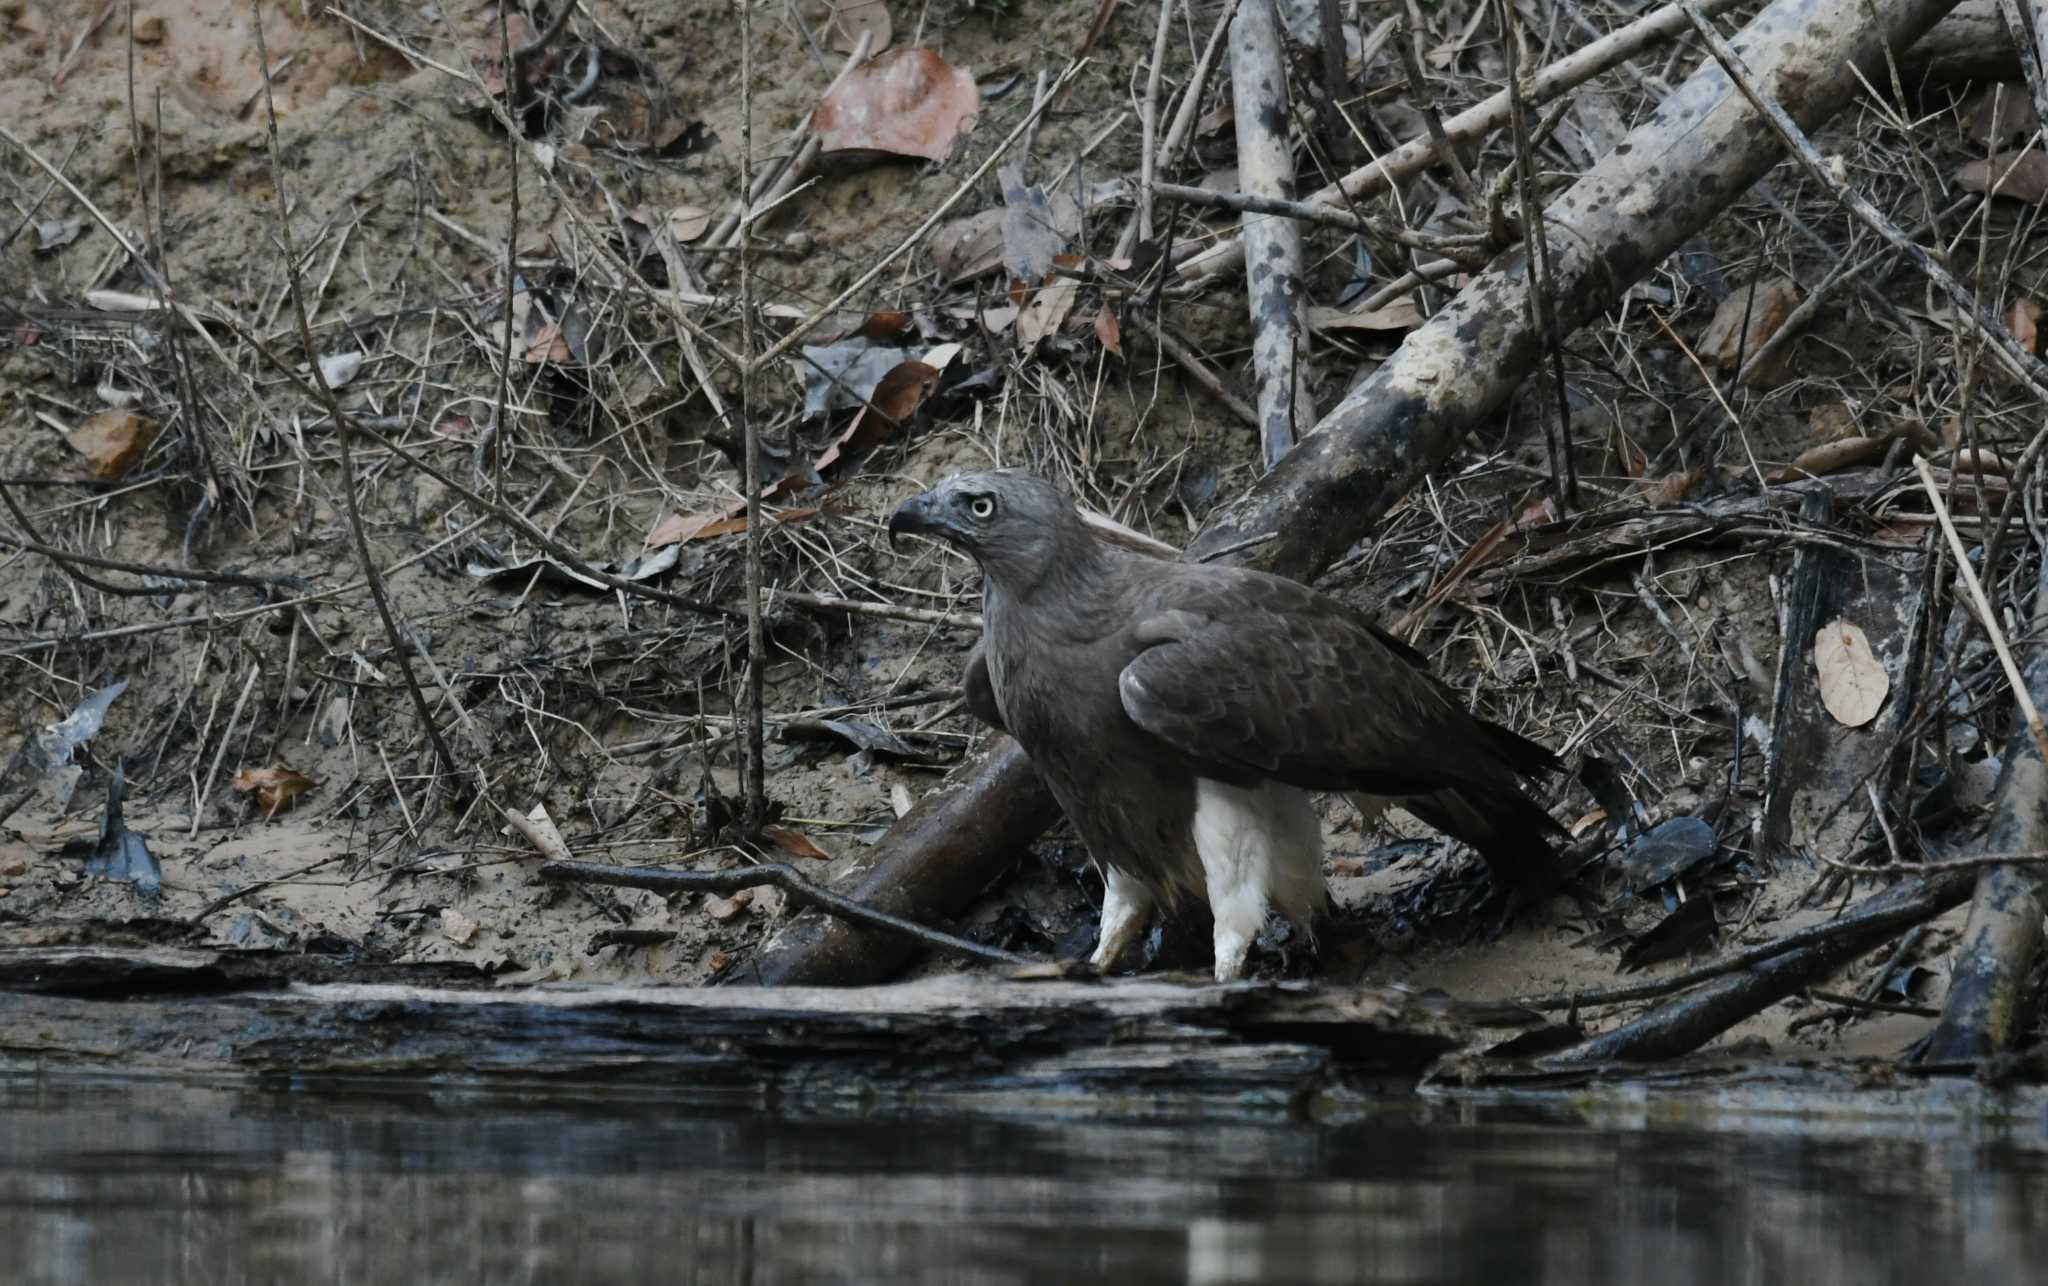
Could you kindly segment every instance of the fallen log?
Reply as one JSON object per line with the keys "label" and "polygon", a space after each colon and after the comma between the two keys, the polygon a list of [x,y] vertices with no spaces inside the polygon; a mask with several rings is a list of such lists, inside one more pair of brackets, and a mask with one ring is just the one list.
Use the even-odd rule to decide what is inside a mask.
{"label": "fallen log", "polygon": [[876,988],[451,987],[442,971],[428,984],[326,982],[283,987],[241,954],[192,949],[0,948],[0,1073],[69,1070],[265,1078],[459,1078],[470,1084],[548,1081],[651,1087],[685,1098],[750,1102],[859,1097],[898,1101],[973,1096],[981,1106],[1020,1107],[1055,1097],[1063,1107],[1217,1104],[1280,1111],[1353,1079],[1415,1075],[1494,1018],[1476,1011],[1470,1023],[1441,1000],[1401,991],[1331,990],[1304,984],[1186,985],[1156,978],[1119,984],[956,975]]}
{"label": "fallen log", "polygon": [[[2044,882],[2040,866],[1990,866],[1977,877],[1967,925],[1951,959],[1950,979],[1941,1017],[1919,1057],[1932,1064],[1973,1063],[2010,1049],[2021,1025],[2025,987],[2042,943]],[[2007,744],[1985,848],[1994,854],[2048,849],[2048,771],[2038,739],[2021,717]],[[2022,677],[2036,707],[2048,705],[2048,647],[2037,647]],[[2048,628],[2048,557],[2044,559],[2037,584],[2032,633],[2038,640]]]}
{"label": "fallen log", "polygon": [[1846,918],[1841,931],[1824,941],[1775,956],[1680,995],[1621,1026],[1537,1061],[1540,1067],[1555,1069],[1672,1058],[1694,1051],[1766,1007],[1826,979],[1847,964],[1911,928],[1963,903],[1973,883],[1969,872],[1951,870],[1925,880],[1901,884],[1867,900]]}
{"label": "fallen log", "polygon": [[[1273,471],[1207,525],[1186,556],[1241,563],[1310,580],[1354,545],[1409,488],[1449,457],[1472,427],[1490,422],[1540,356],[1525,251],[1505,256],[1409,338],[1389,361],[1356,387]],[[1716,65],[1708,63],[1682,84],[1656,112],[1547,209],[1541,226],[1550,229],[1559,340],[1600,314],[1782,158],[1782,144]],[[885,840],[849,895],[885,911],[930,923],[941,921],[990,884],[1056,813],[1019,749],[1003,742],[946,793],[913,810]],[[1776,0],[1735,41],[1764,90],[1789,103],[1795,120],[1810,129],[1840,109],[1867,78],[1881,74],[1885,49],[1902,49],[1937,20],[1955,0],[1907,0],[1874,12],[1861,0]],[[889,976],[908,958],[901,944],[861,940],[844,927],[799,919],[758,953],[754,966],[762,982],[865,982]],[[960,901],[933,895],[940,883]]]}

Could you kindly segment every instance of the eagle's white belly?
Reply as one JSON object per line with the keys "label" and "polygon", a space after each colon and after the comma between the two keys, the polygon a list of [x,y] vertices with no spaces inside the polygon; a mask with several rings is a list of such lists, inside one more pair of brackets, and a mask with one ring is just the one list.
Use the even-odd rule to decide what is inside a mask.
{"label": "eagle's white belly", "polygon": [[1246,788],[1203,777],[1198,779],[1192,827],[1194,844],[1202,865],[1214,922],[1215,974],[1220,981],[1238,977],[1249,946],[1262,927],[1269,906],[1306,932],[1325,899],[1321,826],[1306,791],[1271,780]]}

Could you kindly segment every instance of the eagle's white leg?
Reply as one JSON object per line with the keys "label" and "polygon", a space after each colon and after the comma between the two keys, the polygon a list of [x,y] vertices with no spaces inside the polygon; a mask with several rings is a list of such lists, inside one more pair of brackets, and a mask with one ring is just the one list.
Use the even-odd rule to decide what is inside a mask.
{"label": "eagle's white leg", "polygon": [[1098,945],[1089,963],[1099,971],[1107,971],[1143,929],[1154,903],[1154,896],[1148,888],[1131,876],[1113,866],[1107,866],[1105,876],[1105,888]]}
{"label": "eagle's white leg", "polygon": [[1299,928],[1307,931],[1324,900],[1321,829],[1306,792],[1271,780],[1244,788],[1209,779],[1198,779],[1193,827],[1195,847],[1202,863],[1210,906],[1214,917],[1215,978],[1224,982],[1240,977],[1250,944],[1263,926],[1269,903]]}

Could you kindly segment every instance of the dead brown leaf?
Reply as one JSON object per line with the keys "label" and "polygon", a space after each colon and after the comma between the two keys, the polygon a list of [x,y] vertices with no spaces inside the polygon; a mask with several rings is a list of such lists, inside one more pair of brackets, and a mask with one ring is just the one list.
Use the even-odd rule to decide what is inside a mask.
{"label": "dead brown leaf", "polygon": [[1413,297],[1402,297],[1380,308],[1367,311],[1352,311],[1336,307],[1312,306],[1308,311],[1307,321],[1311,330],[1321,332],[1354,330],[1378,332],[1408,330],[1420,326],[1423,318]]}
{"label": "dead brown leaf", "polygon": [[1120,326],[1113,310],[1105,305],[1096,314],[1094,320],[1094,328],[1096,336],[1106,350],[1112,354],[1122,357],[1120,345]]}
{"label": "dead brown leaf", "polygon": [[1732,370],[1752,356],[1781,328],[1800,300],[1798,288],[1791,279],[1782,277],[1752,288],[1735,290],[1722,301],[1702,335],[1700,345],[1701,353],[1724,370]]}
{"label": "dead brown leaf", "polygon": [[933,261],[944,283],[949,285],[988,273],[1001,265],[1004,247],[1003,236],[1004,207],[994,207],[943,225],[934,232],[930,242]]}
{"label": "dead brown leaf", "polygon": [[162,428],[157,422],[130,411],[118,410],[99,413],[89,418],[67,435],[68,443],[88,460],[94,477],[104,480],[121,478],[142,459]]}
{"label": "dead brown leaf", "polygon": [[[672,514],[661,520],[645,540],[646,548],[651,548],[740,533],[748,529],[743,502],[736,502],[734,508],[740,511],[721,514]],[[815,506],[768,511],[766,516],[775,524],[803,521],[816,516],[820,511]]]}
{"label": "dead brown leaf", "polygon": [[1809,428],[1811,441],[1820,444],[1862,436],[1853,411],[1845,402],[1831,402],[1813,408],[1809,415]]}
{"label": "dead brown leaf", "polygon": [[812,120],[824,153],[875,152],[944,162],[959,137],[973,129],[979,110],[979,94],[972,76],[929,49],[907,48],[880,54],[852,70],[820,103]]}
{"label": "dead brown leaf", "polygon": [[1891,445],[1891,439],[1856,436],[1823,443],[1806,449],[1789,465],[1773,471],[1768,477],[1771,482],[1790,482],[1806,477],[1817,477],[1858,465],[1882,460]]}
{"label": "dead brown leaf", "polygon": [[2004,152],[1987,159],[1974,160],[1961,166],[1956,173],[1956,184],[1966,191],[1990,194],[2038,205],[2048,200],[2048,154],[2035,148],[2022,152]]}
{"label": "dead brown leaf", "polygon": [[704,909],[711,918],[718,921],[727,921],[740,914],[752,900],[752,889],[741,889],[729,897],[715,895],[707,896],[703,904]]}
{"label": "dead brown leaf", "polygon": [[2039,325],[2044,313],[2043,305],[2028,296],[2017,297],[2008,313],[2008,326],[2015,338],[2027,351],[2038,355],[2040,351]]}
{"label": "dead brown leaf", "polygon": [[761,834],[785,852],[793,856],[812,860],[831,861],[831,854],[824,850],[802,833],[785,827],[769,825],[762,828]]}
{"label": "dead brown leaf", "polygon": [[1889,678],[1881,662],[1873,654],[1863,629],[1839,617],[1823,626],[1815,635],[1814,657],[1822,700],[1829,713],[1847,727],[1861,727],[1870,722],[1882,706],[1889,690]]}
{"label": "dead brown leaf", "polygon": [[291,808],[300,796],[318,784],[314,779],[287,767],[274,767],[243,770],[232,779],[231,785],[235,792],[252,795],[256,805],[267,818]]}

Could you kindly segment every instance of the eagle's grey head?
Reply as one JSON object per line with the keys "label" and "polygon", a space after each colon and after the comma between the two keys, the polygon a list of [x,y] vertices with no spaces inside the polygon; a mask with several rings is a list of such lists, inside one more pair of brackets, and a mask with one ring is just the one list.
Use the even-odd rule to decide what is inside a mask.
{"label": "eagle's grey head", "polygon": [[891,540],[904,533],[920,534],[944,541],[972,557],[990,579],[1019,589],[1035,583],[1053,566],[1062,547],[1072,548],[1071,534],[1083,526],[1074,506],[1054,485],[1037,475],[1016,471],[994,471],[954,475],[900,504],[888,522]]}

